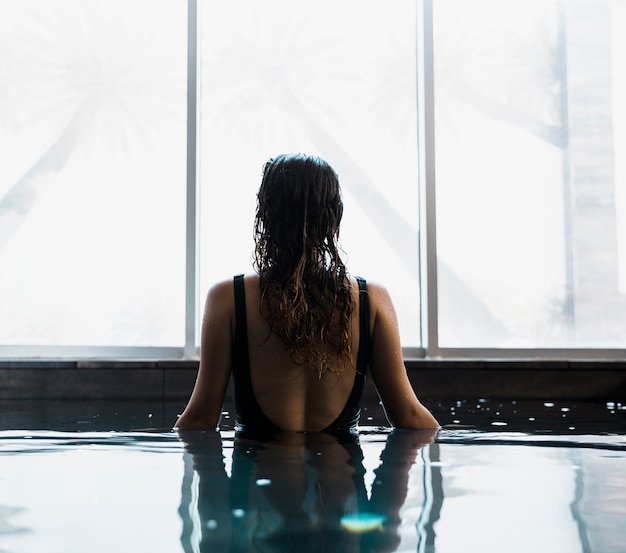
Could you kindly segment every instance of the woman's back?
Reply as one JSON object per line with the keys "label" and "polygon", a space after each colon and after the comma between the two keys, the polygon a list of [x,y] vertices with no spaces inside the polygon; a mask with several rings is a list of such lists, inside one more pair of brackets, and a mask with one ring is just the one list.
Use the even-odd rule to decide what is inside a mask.
{"label": "woman's back", "polygon": [[[366,366],[359,367],[361,374],[357,375],[359,345],[361,345],[359,295],[357,280],[351,279],[351,289],[354,308],[350,319],[351,357],[336,355],[336,346],[326,344],[329,366],[322,374],[308,364],[295,361],[288,347],[276,334],[272,333],[269,324],[260,311],[260,289],[258,276],[249,276],[244,279],[248,348],[248,358],[240,361],[243,367],[232,367],[235,374],[235,386],[238,382],[237,370],[243,372],[249,369],[249,381],[254,397],[262,413],[277,427],[284,430],[323,430],[334,424],[343,412],[359,379],[363,379]],[[349,406],[357,409],[355,419],[358,415],[358,406]],[[241,406],[241,410],[246,411],[246,406]],[[239,387],[247,385],[239,383]]]}

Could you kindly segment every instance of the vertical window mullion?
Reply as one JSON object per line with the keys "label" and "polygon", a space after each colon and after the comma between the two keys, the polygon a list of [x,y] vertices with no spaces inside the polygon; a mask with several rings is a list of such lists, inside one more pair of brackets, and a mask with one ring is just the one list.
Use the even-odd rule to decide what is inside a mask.
{"label": "vertical window mullion", "polygon": [[198,171],[197,155],[198,95],[198,0],[188,0],[188,38],[187,81],[187,165],[186,184],[187,188],[186,209],[186,247],[185,338],[184,355],[188,357],[196,355],[196,350],[198,283],[197,272],[197,261],[198,189],[197,185]]}
{"label": "vertical window mullion", "polygon": [[420,271],[422,298],[421,305],[422,331],[421,342],[428,356],[435,355],[438,349],[437,259],[436,236],[435,160],[434,113],[434,66],[433,43],[433,0],[420,0],[418,8],[418,46],[418,118],[420,177]]}

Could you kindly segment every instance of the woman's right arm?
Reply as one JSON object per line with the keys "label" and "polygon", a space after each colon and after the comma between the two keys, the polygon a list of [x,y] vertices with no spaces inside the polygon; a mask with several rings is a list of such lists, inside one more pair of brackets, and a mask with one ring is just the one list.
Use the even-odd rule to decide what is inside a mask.
{"label": "woman's right arm", "polygon": [[200,362],[198,374],[192,394],[186,408],[175,424],[175,428],[186,429],[214,429],[218,425],[225,395],[231,373],[233,321],[234,317],[234,289],[232,281],[225,281],[212,287],[207,296],[202,324]]}
{"label": "woman's right arm", "polygon": [[408,377],[403,359],[397,317],[393,303],[386,289],[382,286],[368,283],[370,302],[370,311],[373,325],[371,347],[370,370],[388,418],[394,427],[410,429],[439,428],[439,423],[426,407],[422,405],[416,396]]}

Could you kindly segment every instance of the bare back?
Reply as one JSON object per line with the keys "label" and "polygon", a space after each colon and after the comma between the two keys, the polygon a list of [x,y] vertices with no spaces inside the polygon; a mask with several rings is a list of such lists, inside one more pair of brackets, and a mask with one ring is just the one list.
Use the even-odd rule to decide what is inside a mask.
{"label": "bare back", "polygon": [[286,430],[300,430],[315,431],[324,429],[334,422],[342,411],[352,390],[355,380],[359,342],[359,328],[358,287],[355,281],[351,282],[353,299],[356,307],[353,311],[351,323],[351,342],[352,359],[336,360],[332,370],[324,372],[320,377],[314,368],[294,361],[287,347],[276,334],[271,333],[269,326],[260,311],[260,289],[258,276],[249,276],[245,278],[246,309],[250,376],[253,392],[262,411],[276,427]]}

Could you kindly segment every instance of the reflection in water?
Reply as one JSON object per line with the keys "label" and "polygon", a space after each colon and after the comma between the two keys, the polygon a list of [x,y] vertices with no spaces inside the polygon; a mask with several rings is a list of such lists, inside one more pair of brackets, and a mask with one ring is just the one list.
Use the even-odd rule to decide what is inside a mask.
{"label": "reflection in water", "polygon": [[[180,512],[183,523],[182,545],[185,551],[335,551],[339,552],[364,551],[396,551],[400,542],[401,509],[405,503],[409,486],[409,473],[421,448],[432,442],[435,431],[393,431],[387,437],[369,494],[365,479],[364,455],[357,436],[338,437],[319,433],[283,433],[271,441],[261,442],[235,435],[232,453],[232,464],[229,477],[225,462],[226,445],[218,432],[182,432],[178,433],[185,444],[185,474]],[[432,498],[425,494],[418,532],[432,530],[432,521],[423,520]],[[417,543],[425,544],[433,541],[419,535]]]}
{"label": "reflection in water", "polygon": [[[364,426],[358,440],[341,441],[329,436],[293,434],[265,443],[235,438],[232,431],[196,433],[0,430],[0,550],[8,552],[52,551],[67,553],[107,553],[120,551],[181,552],[389,551],[420,553],[538,553],[624,553],[626,549],[626,440],[623,404],[617,403],[615,417],[604,433],[594,432],[580,415],[575,425],[580,434],[497,432],[443,428],[434,442],[413,432],[386,432]],[[68,418],[68,410],[57,416]]]}

